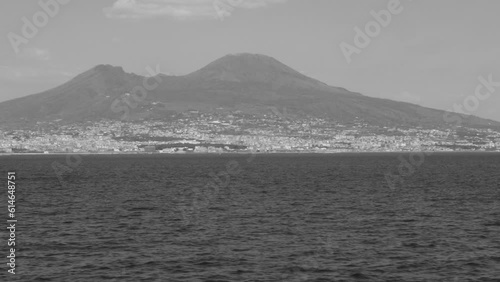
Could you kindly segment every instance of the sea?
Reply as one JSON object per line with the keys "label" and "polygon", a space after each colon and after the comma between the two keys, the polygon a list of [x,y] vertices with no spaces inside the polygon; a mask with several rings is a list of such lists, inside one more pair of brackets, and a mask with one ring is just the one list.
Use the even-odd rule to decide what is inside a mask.
{"label": "sea", "polygon": [[[111,155],[24,155],[0,156],[3,216],[7,218],[7,172],[16,172],[16,251],[15,274],[9,274],[5,262],[0,281],[204,281],[448,281],[500,281],[500,153],[410,153],[303,154]],[[6,229],[2,228],[3,261],[8,254]]]}

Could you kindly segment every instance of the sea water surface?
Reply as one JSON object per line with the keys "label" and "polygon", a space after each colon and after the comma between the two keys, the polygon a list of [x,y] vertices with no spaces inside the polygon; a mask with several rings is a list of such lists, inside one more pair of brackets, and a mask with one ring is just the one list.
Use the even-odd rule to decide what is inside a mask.
{"label": "sea water surface", "polygon": [[[0,156],[0,170],[6,182],[8,171],[15,171],[17,176],[16,276],[8,275],[6,267],[0,277],[4,281],[177,281],[500,281],[500,154],[460,154],[450,153],[424,156],[423,162],[413,162],[412,169],[397,169],[401,162],[397,154],[239,155],[83,155],[79,158],[62,156]],[[406,175],[391,188],[386,179],[387,171],[397,176],[401,171]],[[5,187],[1,202],[7,202]],[[401,155],[408,161],[408,153]]]}

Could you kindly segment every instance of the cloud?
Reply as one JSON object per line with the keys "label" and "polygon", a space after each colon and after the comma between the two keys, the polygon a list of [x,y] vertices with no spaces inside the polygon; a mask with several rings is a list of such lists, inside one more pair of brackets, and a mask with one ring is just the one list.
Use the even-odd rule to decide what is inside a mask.
{"label": "cloud", "polygon": [[21,51],[18,55],[19,57],[27,59],[33,59],[37,60],[46,61],[50,60],[50,55],[49,51],[45,49],[35,48],[25,48],[21,50]]}
{"label": "cloud", "polygon": [[248,9],[262,8],[273,4],[284,3],[288,0],[116,0],[112,6],[104,8],[103,11],[106,17],[116,19],[139,19],[159,17],[167,17],[179,20],[222,19],[231,15],[234,10],[239,8]]}

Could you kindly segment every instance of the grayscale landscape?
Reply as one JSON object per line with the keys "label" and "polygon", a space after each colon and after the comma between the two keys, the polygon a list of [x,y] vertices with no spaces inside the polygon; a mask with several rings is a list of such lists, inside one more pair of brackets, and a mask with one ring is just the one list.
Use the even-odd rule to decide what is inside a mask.
{"label": "grayscale landscape", "polygon": [[7,0],[0,10],[0,153],[0,175],[5,186],[1,197],[7,211],[3,252],[6,258],[0,281],[376,281],[499,281],[500,273],[500,78],[500,41],[497,37],[499,3],[493,1],[329,0],[117,0],[97,1],[41,0],[37,2]]}

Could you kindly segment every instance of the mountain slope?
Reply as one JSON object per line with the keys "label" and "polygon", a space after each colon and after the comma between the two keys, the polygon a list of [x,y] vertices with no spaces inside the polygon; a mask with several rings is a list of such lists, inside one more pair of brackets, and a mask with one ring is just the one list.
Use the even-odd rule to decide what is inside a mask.
{"label": "mountain slope", "polygon": [[77,121],[88,118],[95,117],[99,117],[109,111],[109,98],[120,95],[141,81],[141,77],[131,74],[126,74],[121,67],[114,67],[107,65],[99,65],[77,76],[71,80],[58,87],[36,94],[0,103],[0,120],[4,123],[24,121],[61,119],[68,119],[68,121]]}
{"label": "mountain slope", "polygon": [[[21,124],[32,124],[37,121],[61,119],[68,122],[95,120],[104,118],[117,119],[123,118],[124,108],[132,119],[160,118],[169,115],[172,111],[181,112],[187,110],[213,111],[217,109],[236,110],[254,114],[269,114],[271,107],[281,109],[285,108],[292,117],[306,115],[330,118],[337,121],[346,123],[361,120],[374,125],[422,125],[437,127],[455,125],[447,123],[443,118],[445,112],[406,103],[369,97],[337,87],[330,86],[300,73],[271,57],[255,54],[239,54],[225,56],[192,73],[182,76],[158,75],[152,79],[124,72],[122,68],[108,65],[99,65],[77,76],[61,86],[36,94],[0,103],[0,121],[2,125]],[[468,116],[464,118],[464,124],[472,127],[493,126],[500,126],[498,122]],[[154,86],[142,93],[137,92],[139,99],[132,99],[135,87],[143,87],[145,84]]]}

